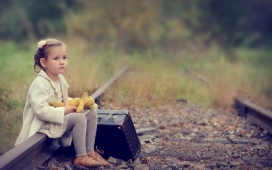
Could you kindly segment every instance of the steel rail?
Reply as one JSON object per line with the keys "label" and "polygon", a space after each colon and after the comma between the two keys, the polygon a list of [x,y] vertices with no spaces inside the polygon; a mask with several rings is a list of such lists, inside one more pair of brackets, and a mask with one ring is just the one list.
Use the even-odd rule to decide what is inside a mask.
{"label": "steel rail", "polygon": [[235,106],[238,110],[240,115],[250,119],[253,123],[257,125],[263,129],[266,129],[271,135],[272,133],[272,112],[264,109],[259,106],[239,97],[236,97],[235,100]]}
{"label": "steel rail", "polygon": [[[36,169],[36,167],[41,165],[47,161],[59,148],[60,147],[59,145],[55,145],[52,139],[48,138],[45,134],[37,133],[20,144],[6,152],[2,155],[0,157],[0,170],[15,170],[19,169],[23,170]],[[113,83],[123,74],[129,69],[129,67],[125,67],[98,89],[91,95],[95,100],[98,99],[105,90]]]}

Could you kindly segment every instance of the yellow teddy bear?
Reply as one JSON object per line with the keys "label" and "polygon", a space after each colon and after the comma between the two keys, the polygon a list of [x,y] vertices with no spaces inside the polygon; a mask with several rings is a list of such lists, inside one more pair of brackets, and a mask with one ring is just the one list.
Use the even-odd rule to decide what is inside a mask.
{"label": "yellow teddy bear", "polygon": [[[84,108],[87,109],[93,108],[96,109],[98,108],[98,106],[95,102],[95,100],[91,97],[89,97],[87,92],[85,91],[84,93],[83,91],[82,98],[74,98],[68,101],[68,105],[72,106],[77,107],[76,112],[80,113],[81,112],[82,112]],[[62,102],[49,102],[49,105],[53,107],[63,107],[64,105],[64,103]]]}

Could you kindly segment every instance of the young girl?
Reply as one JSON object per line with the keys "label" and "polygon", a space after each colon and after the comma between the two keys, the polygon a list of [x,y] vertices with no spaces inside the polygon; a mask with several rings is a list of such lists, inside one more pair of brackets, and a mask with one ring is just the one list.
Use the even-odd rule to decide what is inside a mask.
{"label": "young girl", "polygon": [[[67,50],[65,44],[58,40],[54,39],[46,39],[48,40],[43,40],[38,43],[38,48],[34,56],[34,71],[38,73],[38,75],[31,85],[29,89],[23,115],[23,126],[15,144],[17,145],[38,132],[46,134],[50,138],[59,138],[63,136],[66,136],[71,133],[76,154],[76,157],[74,161],[74,165],[89,166],[108,166],[109,164],[98,152],[94,151],[94,144],[97,126],[97,114],[92,108],[86,113],[88,114],[75,113],[76,107],[69,106],[67,102],[68,98],[68,85],[65,79],[61,74],[64,73],[68,66],[68,61]],[[49,101],[60,101],[65,102],[65,106],[56,108],[49,106]],[[37,65],[39,69],[37,72]]]}

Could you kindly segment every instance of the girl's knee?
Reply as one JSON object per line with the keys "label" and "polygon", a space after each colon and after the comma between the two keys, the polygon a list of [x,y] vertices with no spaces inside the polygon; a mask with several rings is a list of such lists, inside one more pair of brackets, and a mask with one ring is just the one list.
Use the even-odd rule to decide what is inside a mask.
{"label": "girl's knee", "polygon": [[75,114],[76,120],[76,122],[81,123],[86,123],[87,121],[86,117],[83,115],[85,114],[79,113],[76,115]]}
{"label": "girl's knee", "polygon": [[87,119],[97,119],[97,114],[95,110],[94,109],[90,109],[88,113],[86,115]]}

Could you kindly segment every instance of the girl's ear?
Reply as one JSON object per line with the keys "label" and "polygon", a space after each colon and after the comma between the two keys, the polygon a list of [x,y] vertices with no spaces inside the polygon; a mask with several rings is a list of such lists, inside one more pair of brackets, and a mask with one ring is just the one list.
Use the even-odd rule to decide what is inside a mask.
{"label": "girl's ear", "polygon": [[40,58],[40,63],[43,68],[46,68],[46,62],[45,58]]}

